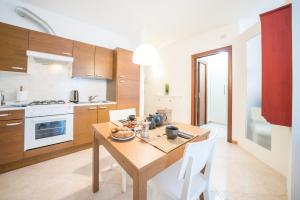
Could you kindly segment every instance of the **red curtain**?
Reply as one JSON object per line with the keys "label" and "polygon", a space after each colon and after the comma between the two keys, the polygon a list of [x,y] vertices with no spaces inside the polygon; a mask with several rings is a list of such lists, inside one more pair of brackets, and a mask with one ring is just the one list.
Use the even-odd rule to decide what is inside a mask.
{"label": "red curtain", "polygon": [[287,126],[291,126],[292,118],[292,13],[291,4],[261,15],[262,41],[262,114],[269,123],[273,124]]}

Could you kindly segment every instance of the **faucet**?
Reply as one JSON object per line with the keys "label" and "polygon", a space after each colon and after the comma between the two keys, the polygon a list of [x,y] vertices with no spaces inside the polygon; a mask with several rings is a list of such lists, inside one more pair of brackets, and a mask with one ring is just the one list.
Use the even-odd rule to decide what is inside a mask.
{"label": "faucet", "polygon": [[88,100],[90,101],[88,102],[92,102],[97,96],[89,96]]}
{"label": "faucet", "polygon": [[5,105],[5,100],[4,91],[2,90],[0,90],[0,95],[1,93],[0,98],[1,104],[0,105],[3,106]]}

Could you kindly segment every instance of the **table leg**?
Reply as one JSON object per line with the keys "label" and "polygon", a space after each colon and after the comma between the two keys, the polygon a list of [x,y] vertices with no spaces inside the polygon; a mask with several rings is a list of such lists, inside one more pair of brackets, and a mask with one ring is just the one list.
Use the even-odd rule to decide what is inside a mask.
{"label": "table leg", "polygon": [[93,178],[92,176],[93,184],[93,191],[94,193],[98,191],[99,191],[99,141],[95,134],[96,134],[94,131],[93,136],[93,164],[92,162],[93,168]]}
{"label": "table leg", "polygon": [[133,178],[133,200],[146,200],[147,198],[147,179],[140,177],[135,177],[137,178]]}

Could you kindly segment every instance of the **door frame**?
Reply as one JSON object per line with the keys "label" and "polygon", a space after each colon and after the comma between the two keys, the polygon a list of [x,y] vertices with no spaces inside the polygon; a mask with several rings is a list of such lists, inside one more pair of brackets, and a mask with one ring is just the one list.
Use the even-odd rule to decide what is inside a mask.
{"label": "door frame", "polygon": [[[207,66],[208,64],[206,62],[202,61],[198,62],[196,61],[195,77],[196,81],[198,79],[200,81],[200,73],[199,75],[200,69],[200,63],[204,65],[205,65],[205,92],[204,96],[205,100],[205,103],[204,108],[205,106],[204,115],[204,122],[206,125],[207,121]],[[194,111],[196,112],[195,116],[195,124],[199,123],[200,113],[197,111],[199,111],[198,109]],[[195,103],[196,108],[198,108],[199,104],[198,99],[200,99],[198,94],[197,93],[197,101]],[[200,89],[200,87],[199,89],[200,82],[199,85],[197,85],[195,86],[195,90],[198,93],[199,93]],[[197,104],[198,102],[198,105]]]}
{"label": "door frame", "polygon": [[191,123],[192,125],[196,125],[196,113],[197,115],[196,108],[196,99],[195,101],[196,96],[195,92],[196,88],[196,83],[197,79],[196,77],[197,63],[197,59],[204,57],[215,55],[219,53],[226,52],[228,53],[228,86],[227,90],[228,94],[228,98],[227,117],[227,142],[232,143],[232,46],[228,46],[224,47],[208,51],[195,54],[191,56],[192,63],[191,80]]}

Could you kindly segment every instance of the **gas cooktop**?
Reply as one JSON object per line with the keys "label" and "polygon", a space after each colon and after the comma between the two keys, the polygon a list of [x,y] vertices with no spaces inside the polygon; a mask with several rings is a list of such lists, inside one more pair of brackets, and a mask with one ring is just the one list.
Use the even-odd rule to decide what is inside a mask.
{"label": "gas cooktop", "polygon": [[29,106],[40,105],[50,105],[59,104],[63,104],[67,103],[63,100],[44,100],[40,101],[34,101],[28,104]]}

